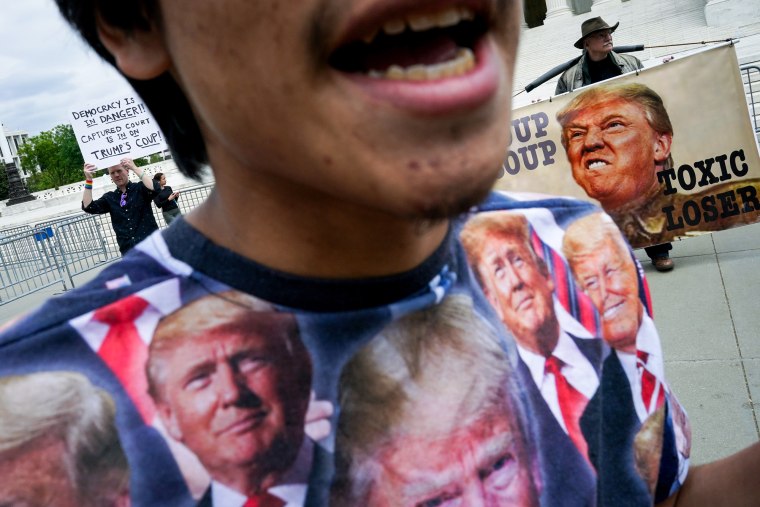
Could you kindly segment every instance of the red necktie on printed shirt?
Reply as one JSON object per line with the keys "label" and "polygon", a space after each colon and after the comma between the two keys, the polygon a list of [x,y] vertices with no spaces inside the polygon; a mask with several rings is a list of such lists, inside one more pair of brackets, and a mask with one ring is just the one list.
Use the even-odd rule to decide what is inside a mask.
{"label": "red necktie on printed shirt", "polygon": [[659,380],[646,366],[650,354],[637,349],[637,369],[640,375],[642,400],[648,414],[652,413],[661,407],[664,403],[664,397],[665,395],[662,383]]}
{"label": "red necktie on printed shirt", "polygon": [[139,335],[134,322],[144,311],[148,307],[148,302],[138,296],[132,295],[95,311],[93,319],[109,325],[109,330],[97,353],[119,380],[130,397],[146,423],[150,424],[155,414],[155,407],[148,394],[147,378],[145,372],[145,367],[148,355],[148,347]]}
{"label": "red necktie on printed shirt", "polygon": [[587,458],[588,454],[588,447],[581,431],[579,421],[588,403],[589,399],[573,387],[567,380],[561,372],[561,369],[564,364],[560,359],[555,356],[550,356],[546,361],[545,372],[550,373],[554,375],[559,404],[560,408],[569,436],[581,454]]}
{"label": "red necktie on printed shirt", "polygon": [[287,504],[281,499],[275,496],[268,493],[262,493],[264,494],[249,497],[242,507],[282,507]]}

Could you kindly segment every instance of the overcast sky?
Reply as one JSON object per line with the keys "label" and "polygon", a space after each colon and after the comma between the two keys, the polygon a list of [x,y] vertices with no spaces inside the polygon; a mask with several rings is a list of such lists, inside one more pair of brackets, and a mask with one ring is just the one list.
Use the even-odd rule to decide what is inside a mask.
{"label": "overcast sky", "polygon": [[61,124],[69,123],[69,113],[81,105],[131,92],[129,85],[119,74],[97,56],[62,19],[53,0],[19,0],[11,2],[4,2],[0,14],[0,119],[6,130],[25,130],[32,136]]}

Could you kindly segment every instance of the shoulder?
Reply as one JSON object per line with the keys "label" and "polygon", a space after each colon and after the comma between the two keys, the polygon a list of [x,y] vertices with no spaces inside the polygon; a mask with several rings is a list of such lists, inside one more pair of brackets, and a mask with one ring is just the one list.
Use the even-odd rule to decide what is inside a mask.
{"label": "shoulder", "polygon": [[626,54],[621,54],[613,52],[611,54],[614,60],[619,64],[624,64],[629,66],[635,69],[642,69],[643,65],[640,60],[636,57],[632,55]]}
{"label": "shoulder", "polygon": [[[88,283],[48,300],[42,305],[17,320],[0,333],[0,351],[10,345],[21,346],[26,342],[39,346],[42,342],[52,346],[53,341],[61,350],[67,347],[54,337],[66,335],[75,329],[72,323],[98,309],[135,294],[147,291],[151,294],[159,294],[156,298],[157,305],[162,307],[180,287],[182,276],[155,259],[153,255],[148,255],[133,248],[125,257],[102,270],[97,276]],[[42,336],[53,337],[51,342],[46,342]]]}

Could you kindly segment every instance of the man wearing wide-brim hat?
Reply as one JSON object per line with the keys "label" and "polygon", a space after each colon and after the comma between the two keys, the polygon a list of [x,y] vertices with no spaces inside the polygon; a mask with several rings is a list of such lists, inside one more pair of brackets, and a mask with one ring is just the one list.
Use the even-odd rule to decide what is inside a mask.
{"label": "man wearing wide-brim hat", "polygon": [[610,27],[601,17],[594,17],[583,22],[581,29],[583,35],[575,42],[574,46],[584,51],[578,63],[563,73],[557,84],[555,94],[558,94],[571,91],[577,88],[608,79],[629,72],[644,68],[636,57],[613,52],[612,33],[618,28],[619,22]]}

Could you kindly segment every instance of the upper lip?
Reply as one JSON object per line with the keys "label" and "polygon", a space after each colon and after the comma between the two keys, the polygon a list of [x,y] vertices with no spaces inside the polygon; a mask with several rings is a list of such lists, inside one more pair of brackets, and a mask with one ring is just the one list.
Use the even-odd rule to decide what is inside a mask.
{"label": "upper lip", "polygon": [[613,301],[609,304],[605,304],[603,316],[607,317],[610,312],[614,313],[615,312],[623,305],[625,301],[623,300],[615,300],[617,301]]}
{"label": "upper lip", "polygon": [[472,11],[477,18],[485,19],[489,24],[493,16],[493,1],[485,0],[393,0],[384,2],[377,2],[365,9],[350,16],[344,28],[340,31],[335,43],[331,48],[330,53],[342,46],[361,39],[367,35],[381,29],[384,23],[391,20],[402,18],[410,14],[432,12],[437,12],[450,7],[466,7]]}
{"label": "upper lip", "polygon": [[229,432],[233,432],[239,429],[247,428],[249,426],[258,424],[258,422],[266,417],[268,413],[268,411],[261,409],[248,411],[241,416],[236,418],[230,423],[223,427],[219,432],[221,434]]}

